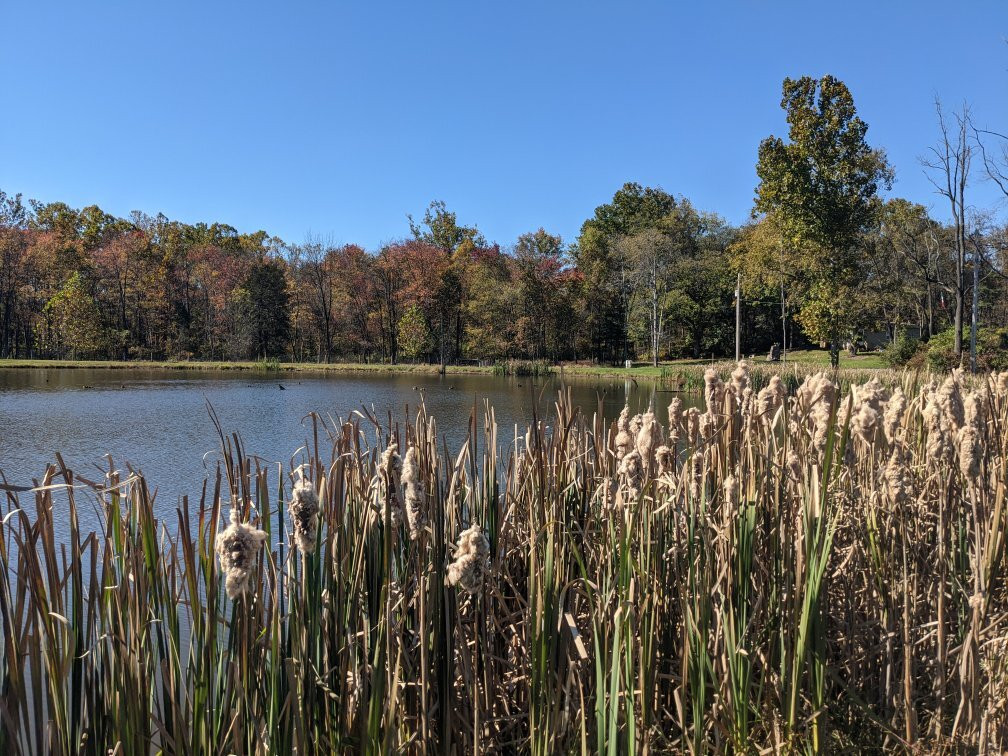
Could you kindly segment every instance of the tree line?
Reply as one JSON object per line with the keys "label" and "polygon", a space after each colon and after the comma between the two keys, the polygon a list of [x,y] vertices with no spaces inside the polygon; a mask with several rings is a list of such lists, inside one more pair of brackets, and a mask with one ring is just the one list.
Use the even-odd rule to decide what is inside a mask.
{"label": "tree line", "polygon": [[1008,259],[1008,230],[994,215],[971,206],[967,193],[975,180],[991,180],[1008,198],[1008,137],[976,127],[966,106],[951,115],[937,106],[937,143],[922,156],[922,166],[936,187],[939,211],[899,197],[883,199],[895,175],[882,150],[868,145],[866,124],[857,115],[852,96],[842,81],[829,77],[784,80],[782,103],[788,126],[787,138],[770,136],[759,145],[753,220],[739,227],[663,188],[627,183],[588,217],[571,243],[540,227],[505,245],[488,242],[476,225],[464,225],[442,201],[432,202],[419,220],[408,215],[410,234],[373,251],[316,237],[290,244],[264,231],[244,234],[224,223],[185,223],[136,211],[121,219],[93,205],[77,210],[62,202],[27,201],[0,191],[0,357],[230,360],[491,362],[510,359],[618,363],[624,360],[727,356],[735,352],[735,291],[741,281],[741,346],[744,353],[762,352],[770,346],[826,345],[834,355],[869,331],[912,331],[923,340],[952,328],[956,355],[965,354],[969,327],[1008,323],[1005,270]]}

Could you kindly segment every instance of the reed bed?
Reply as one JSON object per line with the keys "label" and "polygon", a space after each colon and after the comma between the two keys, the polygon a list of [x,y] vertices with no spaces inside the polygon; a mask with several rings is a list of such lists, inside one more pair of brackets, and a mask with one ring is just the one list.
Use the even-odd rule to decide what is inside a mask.
{"label": "reed bed", "polygon": [[[875,380],[842,389],[826,374],[809,375],[791,392],[778,377],[757,390],[742,364],[724,381],[713,369],[705,375],[705,411],[672,406],[613,419],[577,410],[562,393],[549,416],[502,438],[491,407],[473,408],[467,444],[451,451],[440,444],[436,421],[420,406],[401,424],[360,412],[344,422],[311,417],[311,442],[283,470],[247,457],[237,436],[221,434],[222,460],[197,504],[182,501],[170,523],[155,517],[152,490],[140,475],[111,468],[103,481],[86,481],[56,462],[30,492],[7,486],[0,554],[8,579],[0,582],[0,754],[565,753],[1000,752],[1008,748],[1008,612],[1004,575],[1008,373],[965,384],[960,375],[918,383],[908,374],[889,387]],[[99,506],[102,531],[82,533],[78,514],[84,498]]]}

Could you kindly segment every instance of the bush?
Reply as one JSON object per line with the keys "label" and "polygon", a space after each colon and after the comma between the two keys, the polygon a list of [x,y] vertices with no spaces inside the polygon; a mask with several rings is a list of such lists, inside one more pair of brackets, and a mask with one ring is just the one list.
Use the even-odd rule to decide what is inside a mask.
{"label": "bush", "polygon": [[912,359],[918,350],[920,344],[919,340],[910,337],[906,332],[901,330],[897,334],[895,339],[882,351],[881,358],[884,363],[890,367],[895,367],[902,366]]}
{"label": "bush", "polygon": [[[977,366],[980,371],[1001,370],[1008,369],[1008,328],[980,327],[977,333]],[[954,328],[950,328],[930,338],[928,345],[927,360],[930,368],[936,371],[947,371],[959,366],[959,360],[954,351]],[[968,361],[969,329],[965,327],[963,337],[964,361]]]}

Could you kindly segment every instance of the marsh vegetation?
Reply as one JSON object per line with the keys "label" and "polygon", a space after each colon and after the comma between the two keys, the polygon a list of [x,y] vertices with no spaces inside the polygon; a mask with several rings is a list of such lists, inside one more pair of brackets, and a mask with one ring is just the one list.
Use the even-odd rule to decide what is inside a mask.
{"label": "marsh vegetation", "polygon": [[[707,371],[702,408],[672,405],[613,417],[576,407],[563,392],[549,415],[520,430],[502,432],[489,405],[471,415],[465,444],[449,450],[435,419],[422,407],[408,417],[312,418],[312,441],[280,469],[246,455],[240,437],[221,431],[222,460],[197,501],[181,501],[174,518],[155,516],[153,482],[111,465],[103,481],[77,476],[57,459],[33,490],[6,490],[0,557],[8,579],[0,582],[0,753],[232,753],[769,752],[899,749],[1000,751],[1008,746],[1008,605],[1004,577],[1008,373],[984,377],[895,375],[841,386],[825,372],[790,383],[772,375],[756,385],[745,364],[730,372]],[[103,519],[99,532],[82,532],[78,512],[97,505]],[[61,544],[53,522],[66,517],[71,537]]]}

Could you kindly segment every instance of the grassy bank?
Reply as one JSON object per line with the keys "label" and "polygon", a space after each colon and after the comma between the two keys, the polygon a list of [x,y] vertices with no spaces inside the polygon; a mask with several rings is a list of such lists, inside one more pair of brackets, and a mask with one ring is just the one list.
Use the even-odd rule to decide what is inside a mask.
{"label": "grassy bank", "polygon": [[[167,519],[156,518],[150,481],[113,471],[92,484],[55,464],[32,491],[8,491],[0,528],[0,562],[10,579],[0,582],[0,753],[407,753],[1002,752],[1008,745],[1008,595],[1004,573],[1008,514],[1008,372],[969,389],[954,376],[938,383],[865,384],[846,393],[824,376],[809,377],[789,393],[778,380],[755,393],[741,368],[726,382],[709,376],[705,408],[615,419],[582,414],[561,396],[553,416],[514,443],[498,436],[492,410],[470,422],[470,443],[449,451],[425,411],[389,426],[363,415],[332,426],[317,418],[312,444],[286,470],[244,457],[237,439],[221,432],[222,456],[199,502],[188,502]],[[105,523],[98,533],[80,532],[76,512],[98,498]]]}
{"label": "grassy bank", "polygon": [[[266,371],[314,373],[378,373],[439,374],[440,368],[437,364],[333,363],[259,361],[190,361],[176,360],[158,361],[136,360],[46,360],[0,359],[0,369],[103,369],[136,370],[225,371]],[[550,365],[545,363],[524,361],[508,361],[494,365],[447,365],[445,371],[449,374],[514,374],[529,375],[561,374],[574,376],[607,377],[661,378],[678,369],[700,371],[713,362],[723,365],[728,364],[725,360],[702,360],[683,359],[662,362],[658,367],[639,363],[630,368],[583,364]],[[790,352],[787,362],[771,365],[756,357],[752,364],[783,368],[790,366],[829,369],[829,353],[820,349]],[[876,369],[885,367],[877,354],[841,358],[841,369]]]}

